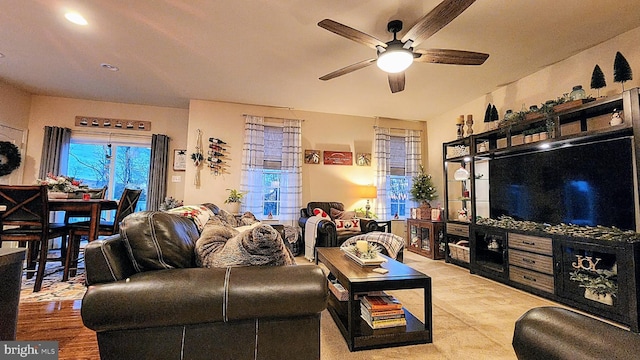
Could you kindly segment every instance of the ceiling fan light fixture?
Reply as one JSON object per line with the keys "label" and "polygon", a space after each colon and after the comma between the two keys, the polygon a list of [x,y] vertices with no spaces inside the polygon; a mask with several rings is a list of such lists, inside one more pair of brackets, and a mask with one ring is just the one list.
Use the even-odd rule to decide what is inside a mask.
{"label": "ceiling fan light fixture", "polygon": [[414,57],[412,52],[410,50],[402,48],[393,48],[390,46],[387,50],[379,54],[378,58],[376,62],[377,66],[382,70],[388,73],[398,73],[403,71],[407,69],[413,62]]}

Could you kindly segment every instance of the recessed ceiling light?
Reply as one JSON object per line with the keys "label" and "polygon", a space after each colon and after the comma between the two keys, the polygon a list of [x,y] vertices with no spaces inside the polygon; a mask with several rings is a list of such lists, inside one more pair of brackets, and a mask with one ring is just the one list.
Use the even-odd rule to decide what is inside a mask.
{"label": "recessed ceiling light", "polygon": [[101,63],[100,66],[105,69],[112,71],[119,71],[119,69],[118,67],[111,64],[105,63]]}
{"label": "recessed ceiling light", "polygon": [[84,17],[78,13],[73,12],[69,12],[65,14],[65,18],[69,21],[75,24],[84,26],[88,24],[88,23]]}

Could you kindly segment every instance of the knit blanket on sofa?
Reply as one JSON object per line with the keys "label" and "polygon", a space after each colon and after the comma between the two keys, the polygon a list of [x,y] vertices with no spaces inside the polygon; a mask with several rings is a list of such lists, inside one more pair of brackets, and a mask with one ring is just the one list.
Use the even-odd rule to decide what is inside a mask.
{"label": "knit blanket on sofa", "polygon": [[198,266],[210,268],[215,267],[244,266],[254,266],[265,265],[274,266],[295,264],[295,260],[289,249],[285,245],[278,232],[268,225],[257,223],[244,227],[238,228],[242,231],[211,219],[204,227],[199,239],[196,243],[196,261]]}

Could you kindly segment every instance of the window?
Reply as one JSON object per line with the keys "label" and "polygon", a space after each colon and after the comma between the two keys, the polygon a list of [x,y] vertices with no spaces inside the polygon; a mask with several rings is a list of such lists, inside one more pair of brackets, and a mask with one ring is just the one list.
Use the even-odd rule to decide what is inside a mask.
{"label": "window", "polygon": [[409,191],[409,187],[410,177],[405,176],[406,149],[405,138],[401,136],[390,136],[390,174],[387,183],[388,187],[387,192],[390,204],[390,212],[392,216],[398,215],[401,218],[408,216],[407,202]]}
{"label": "window", "polygon": [[72,137],[69,149],[66,174],[75,178],[91,188],[99,188],[107,186],[107,198],[118,200],[125,187],[143,190],[135,211],[145,210],[151,151],[148,138],[136,141],[117,139],[107,140],[98,138],[94,135]]}
{"label": "window", "polygon": [[264,125],[264,166],[262,186],[262,201],[263,215],[267,216],[271,215],[276,216],[280,215],[280,211],[281,191],[280,191],[282,160],[283,132],[282,127]]}

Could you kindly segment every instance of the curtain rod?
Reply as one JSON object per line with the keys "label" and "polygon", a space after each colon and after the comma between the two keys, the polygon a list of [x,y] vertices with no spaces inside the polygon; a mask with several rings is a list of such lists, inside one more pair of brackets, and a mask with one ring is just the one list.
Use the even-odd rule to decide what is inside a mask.
{"label": "curtain rod", "polygon": [[284,120],[298,120],[303,122],[306,120],[302,119],[292,119],[281,117],[274,117],[257,115],[247,114],[246,113],[241,115],[244,117],[249,116],[263,117],[265,119]]}
{"label": "curtain rod", "polygon": [[420,129],[414,129],[400,128],[388,127],[376,125],[373,125],[373,127],[374,129],[379,128],[387,128],[391,130],[401,130],[403,131],[408,130],[419,131],[423,131]]}

